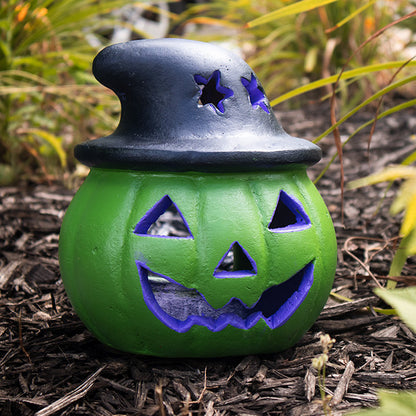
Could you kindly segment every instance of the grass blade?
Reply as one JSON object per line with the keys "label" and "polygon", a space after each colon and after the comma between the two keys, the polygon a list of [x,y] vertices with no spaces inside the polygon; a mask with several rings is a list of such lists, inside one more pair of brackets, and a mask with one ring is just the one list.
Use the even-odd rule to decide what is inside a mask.
{"label": "grass blade", "polygon": [[416,75],[413,75],[396,82],[382,89],[376,93],[349,112],[344,116],[337,122],[328,129],[314,140],[315,143],[319,142],[323,138],[333,131],[345,121],[352,116],[357,112],[370,103],[391,91],[404,85],[411,82],[416,80]]}
{"label": "grass blade", "polygon": [[290,5],[281,8],[270,13],[264,15],[247,23],[246,26],[248,28],[252,28],[275,20],[284,17],[296,14],[314,9],[336,1],[338,0],[302,0]]}
{"label": "grass blade", "polygon": [[326,30],[327,31],[324,32],[328,34],[341,27],[345,24],[351,20],[356,16],[371,6],[377,1],[375,0],[371,0],[366,4],[356,10],[345,18],[343,19],[334,26],[333,27]]}
{"label": "grass blade", "polygon": [[[346,80],[354,78],[358,78],[373,73],[388,69],[399,68],[408,61],[396,61],[379,64],[374,64],[357,68],[343,72],[341,76],[338,74],[318,80],[297,88],[271,101],[271,105],[274,106],[304,93],[329,85],[336,82],[338,78],[341,80]],[[416,66],[416,61],[408,62],[407,67]]]}

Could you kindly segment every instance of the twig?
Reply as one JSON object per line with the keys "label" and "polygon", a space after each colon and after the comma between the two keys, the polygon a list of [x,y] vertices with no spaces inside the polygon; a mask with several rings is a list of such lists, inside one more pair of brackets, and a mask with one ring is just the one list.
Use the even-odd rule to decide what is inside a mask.
{"label": "twig", "polygon": [[[343,150],[339,128],[335,127],[333,133],[334,139],[340,163],[340,179],[341,201],[341,223],[344,224],[344,187],[345,179],[343,159]],[[330,105],[330,115],[331,123],[333,126],[337,124],[336,115],[336,100],[335,102],[336,94],[336,90],[339,80],[338,78],[336,84],[332,86],[333,91],[331,96]]]}
{"label": "twig", "polygon": [[26,151],[36,159],[42,171],[49,186],[52,186],[52,180],[53,178],[49,175],[48,171],[39,154],[36,150],[26,143],[22,142],[22,146],[26,149]]}
{"label": "twig", "polygon": [[[416,286],[416,275],[398,276],[385,276],[374,274],[372,275],[374,276],[369,276],[360,274],[358,274],[352,277],[356,278],[354,279],[362,279],[367,280],[375,278],[381,280],[391,280],[397,282],[402,283],[408,286]],[[351,278],[352,276],[342,276],[345,278]]]}
{"label": "twig", "polygon": [[348,242],[349,244],[350,239],[347,239],[345,243],[344,244],[343,251],[350,255],[352,258],[358,262],[371,277],[374,280],[378,287],[383,288],[383,287],[371,271],[369,267],[361,260],[350,251],[347,248]]}
{"label": "twig", "polygon": [[[367,146],[368,158],[371,156],[369,155],[372,138],[374,134],[377,122],[377,121],[381,106],[384,100],[384,95],[382,95],[379,100],[377,106],[375,113],[374,120],[372,124],[368,139]],[[414,56],[410,58],[402,65],[400,67],[393,75],[389,81],[388,80],[387,86],[392,84],[394,80],[397,76],[411,61],[415,59],[416,56]]]}
{"label": "twig", "polygon": [[29,354],[25,348],[23,342],[22,327],[21,314],[21,310],[19,310],[18,324],[19,340],[20,348],[27,358],[30,364],[32,364],[32,362]]}
{"label": "twig", "polygon": [[163,386],[161,382],[159,382],[159,384],[155,386],[155,390],[156,402],[159,408],[160,414],[162,416],[166,416],[165,405],[164,407],[163,396]]}
{"label": "twig", "polygon": [[79,386],[75,389],[61,398],[42,409],[37,412],[34,416],[48,416],[53,414],[66,407],[72,403],[84,397],[93,386],[95,381],[106,366],[102,366]]}
{"label": "twig", "polygon": [[189,404],[199,404],[202,400],[203,397],[207,390],[207,367],[205,367],[204,374],[204,385],[199,397],[196,401],[191,401],[187,403]]}
{"label": "twig", "polygon": [[382,286],[374,275],[366,264],[356,256],[348,250],[345,248],[344,247],[344,251],[348,254],[362,266],[367,272],[375,282],[379,288],[383,288],[383,286]]}

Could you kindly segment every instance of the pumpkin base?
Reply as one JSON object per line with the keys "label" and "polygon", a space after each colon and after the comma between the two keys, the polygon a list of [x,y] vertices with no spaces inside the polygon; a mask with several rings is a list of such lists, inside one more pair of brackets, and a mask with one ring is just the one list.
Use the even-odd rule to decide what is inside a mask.
{"label": "pumpkin base", "polygon": [[[62,277],[68,295],[78,315],[97,338],[111,347],[133,353],[169,357],[212,357],[276,352],[290,347],[301,338],[317,318],[327,299],[332,285],[336,262],[336,241],[332,222],[322,199],[303,169],[268,173],[155,173],[93,168],[70,205],[62,225],[59,253]],[[173,202],[189,231],[177,236],[161,236],[148,233],[152,224]],[[222,265],[230,251],[234,253],[233,266]],[[177,288],[168,290],[168,282]]]}

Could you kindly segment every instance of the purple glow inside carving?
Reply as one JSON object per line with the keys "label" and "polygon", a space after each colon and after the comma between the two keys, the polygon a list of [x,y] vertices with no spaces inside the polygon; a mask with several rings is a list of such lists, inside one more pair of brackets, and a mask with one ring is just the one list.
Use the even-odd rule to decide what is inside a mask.
{"label": "purple glow inside carving", "polygon": [[[236,241],[231,244],[231,245],[218,264],[213,273],[214,277],[222,279],[227,278],[240,278],[257,275],[257,267],[255,262],[244,248]],[[225,259],[233,253],[233,265],[232,270],[225,270],[223,266]]]}
{"label": "purple glow inside carving", "polygon": [[262,318],[270,328],[274,329],[284,324],[289,319],[302,303],[306,297],[313,283],[314,261],[309,263],[289,279],[281,284],[272,286],[264,291],[258,299],[252,306],[248,307],[240,299],[233,297],[224,307],[217,309],[213,308],[199,291],[187,288],[168,277],[154,272],[144,262],[136,261],[143,293],[144,300],[150,311],[164,324],[173,330],[180,333],[186,332],[194,325],[201,325],[214,332],[220,331],[228,325],[247,330],[253,327]]}
{"label": "purple glow inside carving", "polygon": [[261,107],[266,113],[270,114],[270,111],[267,105],[267,99],[261,85],[259,85],[257,79],[254,74],[251,74],[251,79],[250,81],[243,77],[241,79],[242,83],[248,92],[251,104],[254,108]]}
{"label": "purple glow inside carving", "polygon": [[[163,238],[178,238],[193,239],[193,236],[186,221],[181,212],[175,203],[171,199],[168,195],[166,195],[161,199],[150,209],[146,213],[140,220],[136,225],[134,230],[134,234],[141,236],[145,236]],[[186,235],[182,237],[183,236],[171,236],[154,234],[150,234],[149,231],[156,222],[172,205],[180,216],[182,223],[186,230]]]}
{"label": "purple glow inside carving", "polygon": [[268,226],[269,230],[276,233],[283,232],[291,232],[304,230],[310,228],[311,224],[310,220],[299,201],[282,190],[279,195],[277,204],[271,220]]}
{"label": "purple glow inside carving", "polygon": [[213,107],[218,109],[222,113],[226,112],[223,104],[224,100],[233,96],[234,92],[230,89],[221,85],[221,74],[219,70],[215,70],[208,79],[198,74],[194,75],[195,82],[199,85],[201,89],[200,93],[199,102],[203,105],[209,104]]}

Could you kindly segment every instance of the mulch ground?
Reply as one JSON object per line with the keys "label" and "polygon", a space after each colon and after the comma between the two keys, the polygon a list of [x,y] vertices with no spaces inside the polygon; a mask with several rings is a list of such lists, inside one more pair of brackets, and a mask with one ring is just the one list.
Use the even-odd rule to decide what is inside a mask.
{"label": "mulch ground", "polygon": [[[324,332],[337,340],[329,353],[325,392],[333,397],[329,405],[333,416],[360,408],[377,405],[377,389],[416,389],[416,337],[396,316],[379,313],[377,308],[388,308],[373,293],[374,286],[384,285],[394,251],[398,243],[397,236],[400,220],[389,215],[388,209],[398,187],[380,186],[345,192],[344,219],[342,223],[338,162],[330,167],[318,186],[333,217],[339,245],[339,260],[333,291],[339,297],[331,296],[319,319],[296,346],[279,354],[263,356],[249,356],[220,359],[163,359],[131,355],[111,350],[94,339],[75,314],[66,296],[60,276],[57,253],[60,223],[74,193],[59,185],[24,185],[0,188],[0,415],[163,415],[319,415],[324,413],[312,359],[323,352],[318,337]],[[390,163],[398,163],[415,149],[416,114],[409,111],[398,116],[380,121],[367,155],[368,131],[356,137],[346,145],[344,166],[347,181],[361,177]],[[283,125],[291,134],[310,138],[323,131],[327,122],[327,109],[312,109],[278,114]],[[314,178],[334,153],[332,138],[328,136],[322,144],[324,160],[309,171]],[[416,265],[410,258],[399,280],[399,286],[416,284]],[[347,137],[369,115],[362,115],[343,126],[343,138]],[[353,301],[340,301],[340,295]]]}

